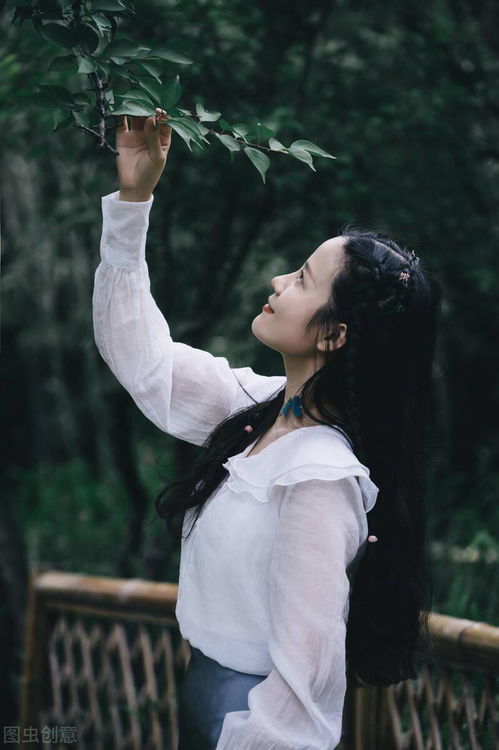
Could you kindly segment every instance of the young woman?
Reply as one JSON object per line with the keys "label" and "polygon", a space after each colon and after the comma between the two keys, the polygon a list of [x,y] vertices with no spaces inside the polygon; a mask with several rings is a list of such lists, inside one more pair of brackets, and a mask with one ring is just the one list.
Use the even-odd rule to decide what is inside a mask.
{"label": "young woman", "polygon": [[431,395],[431,372],[441,288],[417,257],[383,234],[352,228],[323,242],[299,269],[272,279],[273,294],[251,326],[256,338],[282,354],[285,374],[265,377],[247,367],[231,368],[226,359],[172,340],[169,327],[151,295],[145,248],[152,194],[163,170],[172,139],[165,112],[158,110],[155,117],[123,119],[117,131],[119,190],[102,198],[103,222],[100,263],[96,271],[93,304],[95,337],[99,352],[140,409],[161,430],[206,449],[190,476],[167,484],[156,499],[156,508],[174,534],[182,533],[179,594],[176,612],[182,636],[190,641],[192,655],[181,693],[179,750],[333,750],[340,742],[347,677],[354,684],[389,685],[416,675],[415,656],[428,650],[427,623],[433,589],[425,552],[424,488]]}

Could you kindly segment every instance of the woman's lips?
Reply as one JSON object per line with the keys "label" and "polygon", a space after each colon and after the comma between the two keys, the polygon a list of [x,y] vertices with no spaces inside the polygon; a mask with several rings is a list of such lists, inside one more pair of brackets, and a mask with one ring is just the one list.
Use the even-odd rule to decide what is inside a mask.
{"label": "woman's lips", "polygon": [[267,303],[263,305],[262,310],[264,312],[271,313],[269,314],[274,314],[274,311],[271,309],[269,304]]}

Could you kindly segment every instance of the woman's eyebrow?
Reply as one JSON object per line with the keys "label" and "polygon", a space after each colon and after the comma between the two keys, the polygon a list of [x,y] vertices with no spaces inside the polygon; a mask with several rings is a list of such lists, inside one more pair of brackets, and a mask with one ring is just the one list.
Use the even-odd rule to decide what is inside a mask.
{"label": "woman's eyebrow", "polygon": [[314,274],[313,276],[310,266],[307,259],[303,267],[309,274],[314,284],[316,283],[315,281]]}

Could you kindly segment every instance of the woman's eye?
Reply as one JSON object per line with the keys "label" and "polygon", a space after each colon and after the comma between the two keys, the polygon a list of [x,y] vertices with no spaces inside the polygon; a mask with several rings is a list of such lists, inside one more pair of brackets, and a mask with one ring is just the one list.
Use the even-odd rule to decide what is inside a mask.
{"label": "woman's eye", "polygon": [[304,274],[303,270],[299,273],[301,273],[301,275],[299,278],[298,276],[298,280],[303,281],[304,279]]}

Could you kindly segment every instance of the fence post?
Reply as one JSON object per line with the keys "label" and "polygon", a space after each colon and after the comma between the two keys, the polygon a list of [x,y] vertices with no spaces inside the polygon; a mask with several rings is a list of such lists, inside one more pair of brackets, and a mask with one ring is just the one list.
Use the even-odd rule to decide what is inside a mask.
{"label": "fence post", "polygon": [[37,578],[43,570],[43,566],[32,565],[29,571],[27,613],[24,637],[23,672],[21,680],[21,692],[20,713],[21,733],[24,734],[24,728],[29,726],[38,727],[39,713],[45,657],[47,618],[42,599],[37,589]]}

